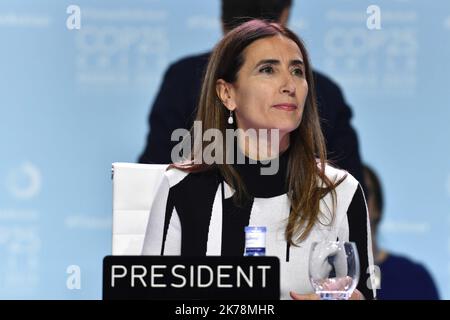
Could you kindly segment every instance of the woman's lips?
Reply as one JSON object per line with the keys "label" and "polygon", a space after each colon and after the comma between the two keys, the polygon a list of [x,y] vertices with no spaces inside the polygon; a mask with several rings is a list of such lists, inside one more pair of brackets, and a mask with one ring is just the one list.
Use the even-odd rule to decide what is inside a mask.
{"label": "woman's lips", "polygon": [[297,105],[288,103],[284,103],[282,104],[277,104],[273,106],[275,108],[286,111],[293,111],[297,109]]}

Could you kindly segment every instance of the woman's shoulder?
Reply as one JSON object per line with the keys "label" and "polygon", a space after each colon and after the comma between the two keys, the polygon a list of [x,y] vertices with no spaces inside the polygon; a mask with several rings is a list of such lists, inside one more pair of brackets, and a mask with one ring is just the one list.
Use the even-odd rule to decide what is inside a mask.
{"label": "woman's shoulder", "polygon": [[[361,204],[365,202],[364,194],[361,185],[355,177],[345,170],[334,167],[332,164],[326,164],[325,169],[325,174],[329,180],[336,185],[334,192],[330,192],[324,197],[324,201],[330,206],[335,202],[337,205],[337,214],[342,216],[341,218],[347,215],[349,211],[348,211],[352,203]],[[361,206],[357,205],[358,209],[362,208]]]}
{"label": "woman's shoulder", "polygon": [[172,187],[178,184],[186,178],[189,174],[190,173],[172,166],[168,166],[165,171],[164,174],[164,178],[170,187]]}
{"label": "woman's shoulder", "polygon": [[189,188],[192,184],[196,184],[196,185],[205,183],[206,184],[211,181],[217,181],[217,172],[214,170],[208,170],[192,172],[191,171],[182,169],[178,167],[172,166],[168,166],[164,173],[164,177],[166,180],[170,188],[176,186],[180,186],[185,185]]}
{"label": "woman's shoulder", "polygon": [[329,180],[335,183],[341,181],[336,188],[336,193],[351,193],[351,194],[355,193],[359,185],[359,183],[357,179],[347,171],[342,169],[337,168],[329,163],[325,163],[325,174]]}

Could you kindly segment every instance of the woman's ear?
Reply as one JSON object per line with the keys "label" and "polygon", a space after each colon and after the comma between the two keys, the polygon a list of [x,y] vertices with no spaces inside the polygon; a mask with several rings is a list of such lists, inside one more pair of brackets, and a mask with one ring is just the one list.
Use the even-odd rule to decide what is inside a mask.
{"label": "woman's ear", "polygon": [[222,102],[222,103],[227,109],[231,111],[235,110],[236,106],[234,99],[234,94],[232,86],[232,84],[228,83],[224,80],[222,79],[218,79],[216,83],[216,93],[218,97]]}

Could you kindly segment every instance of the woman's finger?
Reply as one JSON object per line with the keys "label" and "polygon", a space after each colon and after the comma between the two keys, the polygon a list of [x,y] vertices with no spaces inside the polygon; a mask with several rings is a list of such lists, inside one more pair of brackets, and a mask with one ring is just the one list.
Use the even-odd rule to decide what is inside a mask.
{"label": "woman's finger", "polygon": [[290,291],[290,295],[293,300],[319,300],[319,296],[316,294],[299,294],[292,291]]}

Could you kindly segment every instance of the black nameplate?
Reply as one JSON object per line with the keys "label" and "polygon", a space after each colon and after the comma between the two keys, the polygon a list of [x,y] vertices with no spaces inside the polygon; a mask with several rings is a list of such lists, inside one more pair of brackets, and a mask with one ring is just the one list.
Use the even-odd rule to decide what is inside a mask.
{"label": "black nameplate", "polygon": [[103,299],[144,299],[163,300],[204,299],[208,300],[237,299],[265,299],[278,300],[280,295],[279,274],[279,261],[277,257],[227,257],[213,256],[197,257],[175,256],[106,256],[103,261]]}

